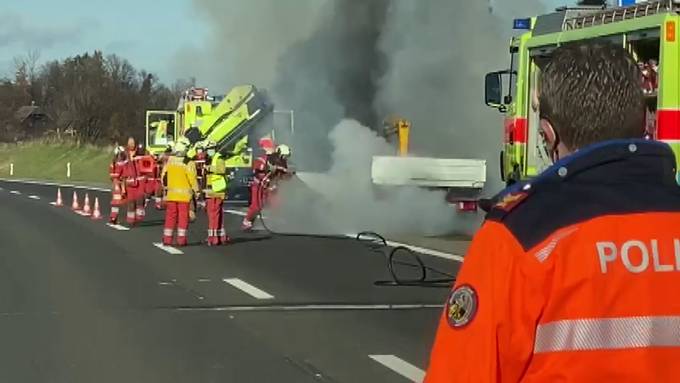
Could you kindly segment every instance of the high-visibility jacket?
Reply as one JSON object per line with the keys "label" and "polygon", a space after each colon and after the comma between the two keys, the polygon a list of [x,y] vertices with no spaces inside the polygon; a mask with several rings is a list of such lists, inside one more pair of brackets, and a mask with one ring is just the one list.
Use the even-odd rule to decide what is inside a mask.
{"label": "high-visibility jacket", "polygon": [[208,198],[217,198],[224,199],[227,186],[225,160],[218,152],[210,159],[210,165],[206,167],[207,173],[207,177],[205,195]]}
{"label": "high-visibility jacket", "polygon": [[474,382],[678,382],[677,362],[680,358],[680,201],[680,189],[676,183],[676,161],[669,146],[658,142],[639,140],[616,140],[585,148],[555,164],[531,182],[511,187],[490,211],[486,221],[473,240],[446,304],[432,351],[425,383]]}
{"label": "high-visibility jacket", "polygon": [[196,174],[195,164],[191,161],[185,162],[185,157],[170,156],[166,165],[163,170],[161,177],[165,182],[167,189],[166,200],[169,202],[189,202],[194,193],[199,194],[199,189]]}

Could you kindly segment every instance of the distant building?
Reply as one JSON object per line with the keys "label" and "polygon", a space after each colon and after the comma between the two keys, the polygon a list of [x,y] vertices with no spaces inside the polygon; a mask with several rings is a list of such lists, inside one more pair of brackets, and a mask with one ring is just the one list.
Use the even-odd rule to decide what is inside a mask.
{"label": "distant building", "polygon": [[15,113],[15,118],[21,127],[25,135],[30,136],[39,135],[43,133],[48,127],[50,121],[49,117],[39,106],[33,105],[28,106],[21,106]]}

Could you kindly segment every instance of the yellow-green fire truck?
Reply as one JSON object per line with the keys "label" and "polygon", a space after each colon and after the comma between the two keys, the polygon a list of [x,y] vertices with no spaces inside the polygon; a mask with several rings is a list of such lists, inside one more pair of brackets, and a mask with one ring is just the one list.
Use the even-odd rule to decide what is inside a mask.
{"label": "yellow-green fire truck", "polygon": [[165,151],[169,145],[183,135],[191,142],[190,157],[202,143],[215,142],[218,146],[217,150],[227,158],[226,165],[234,170],[234,177],[229,189],[229,201],[247,202],[249,198],[249,189],[247,185],[251,176],[251,166],[253,153],[251,148],[256,148],[257,139],[272,133],[273,128],[271,117],[274,107],[265,92],[252,85],[235,86],[223,97],[210,97],[207,88],[190,88],[180,98],[177,110],[165,111],[146,111],[146,147],[148,151],[157,156]]}
{"label": "yellow-green fire truck", "polygon": [[680,22],[680,0],[645,1],[627,7],[567,7],[559,9],[552,13],[531,18],[514,20],[514,28],[527,31],[512,39],[510,45],[510,69],[487,74],[485,81],[485,103],[504,113],[504,145],[500,155],[502,179],[508,184],[537,175],[551,163],[543,148],[538,132],[539,116],[531,105],[532,94],[536,89],[538,77],[554,49],[561,44],[590,40],[606,40],[624,46],[636,59],[645,76],[640,80],[647,103],[647,137],[668,143],[672,148],[678,160],[680,155],[680,55],[678,29]]}

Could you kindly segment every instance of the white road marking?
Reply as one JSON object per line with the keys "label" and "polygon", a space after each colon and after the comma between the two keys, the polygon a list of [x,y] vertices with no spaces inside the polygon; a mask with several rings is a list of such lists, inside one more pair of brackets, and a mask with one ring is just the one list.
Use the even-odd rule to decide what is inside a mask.
{"label": "white road marking", "polygon": [[[405,247],[417,253],[427,255],[438,257],[459,262],[463,262],[464,258],[463,256],[451,253],[448,253],[436,250],[413,245],[394,241],[386,240],[386,244],[391,247]],[[344,235],[350,238],[356,238],[358,234],[346,234]]]}
{"label": "white road marking", "polygon": [[38,200],[42,199],[38,196],[34,195],[31,195],[27,197],[34,200]]}
{"label": "white road marking", "polygon": [[257,299],[272,299],[275,297],[268,293],[256,287],[251,285],[244,281],[237,278],[224,278],[223,281],[239,289]]}
{"label": "white road marking", "polygon": [[129,228],[118,224],[106,223],[106,225],[114,229],[121,231],[128,231],[131,229]]}
{"label": "white road marking", "polygon": [[91,216],[91,213],[86,213],[83,211],[77,210],[79,211],[74,211],[74,213],[75,213],[82,216],[87,217]]}
{"label": "white road marking", "polygon": [[175,309],[181,311],[214,311],[237,312],[262,311],[368,311],[372,310],[376,311],[397,310],[437,309],[443,308],[442,304],[345,304],[318,304],[316,305],[268,305],[246,306],[232,306],[210,307],[181,307]]}
{"label": "white road marking", "polygon": [[393,355],[369,355],[370,358],[413,382],[421,383],[425,377],[425,371]]}
{"label": "white road marking", "polygon": [[206,283],[211,282],[211,279],[207,278],[199,278],[198,281],[200,283]]}
{"label": "white road marking", "polygon": [[239,210],[227,209],[225,209],[224,212],[231,214],[240,216],[244,216],[244,218],[247,214],[248,213]]}
{"label": "white road marking", "polygon": [[67,188],[72,188],[84,190],[90,190],[106,192],[110,192],[110,189],[106,188],[102,188],[91,186],[79,185],[65,184],[53,182],[40,181],[26,180],[20,180],[12,179],[0,178],[0,181],[18,183],[31,184],[47,186],[55,186]]}
{"label": "white road marking", "polygon": [[184,253],[180,250],[171,246],[165,245],[161,243],[153,243],[154,246],[170,254],[175,255],[180,255]]}
{"label": "white road marking", "polygon": [[12,194],[19,195],[21,195],[21,192],[19,191],[13,190],[9,192]]}

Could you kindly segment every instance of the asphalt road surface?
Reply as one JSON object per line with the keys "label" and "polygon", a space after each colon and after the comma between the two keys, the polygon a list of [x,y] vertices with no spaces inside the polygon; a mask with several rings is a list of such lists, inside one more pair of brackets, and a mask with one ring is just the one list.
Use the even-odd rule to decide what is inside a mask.
{"label": "asphalt road surface", "polygon": [[[227,247],[208,247],[201,244],[206,226],[203,215],[190,229],[190,246],[180,250],[156,247],[162,232],[162,214],[149,207],[146,222],[130,230],[106,226],[106,219],[97,222],[69,210],[73,188],[61,188],[67,207],[55,207],[56,186],[0,181],[0,372],[0,382],[417,382],[427,365],[429,350],[448,288],[375,286],[374,281],[389,279],[385,257],[364,244],[352,240],[272,236],[265,233],[239,234],[240,215],[226,214],[227,228],[236,242]],[[455,274],[458,263],[436,257],[422,256],[426,264]],[[108,193],[89,190],[90,200],[99,197],[104,215],[108,215]],[[81,204],[86,190],[78,190]]]}

